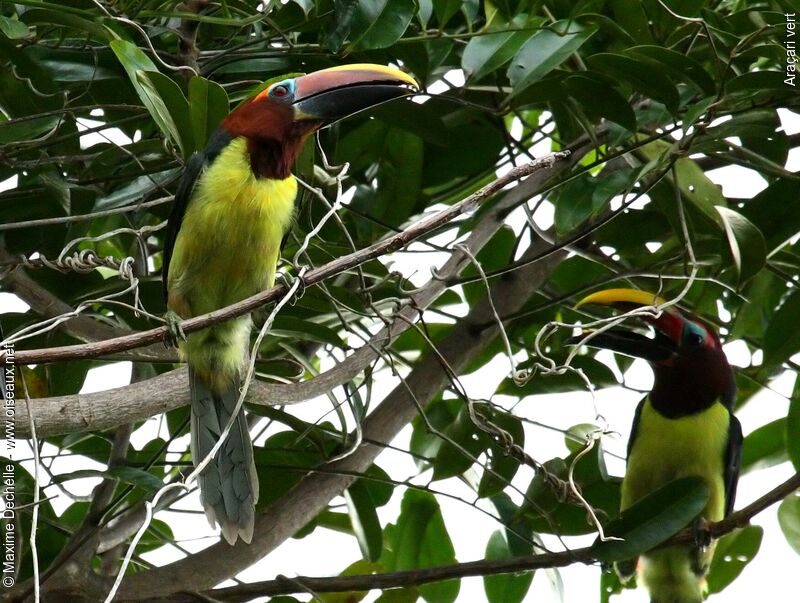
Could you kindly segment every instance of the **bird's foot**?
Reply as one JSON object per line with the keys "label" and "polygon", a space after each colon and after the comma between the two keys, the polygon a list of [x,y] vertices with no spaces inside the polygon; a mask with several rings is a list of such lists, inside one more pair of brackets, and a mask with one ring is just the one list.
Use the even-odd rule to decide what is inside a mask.
{"label": "bird's foot", "polygon": [[691,528],[693,533],[694,545],[691,550],[691,568],[694,574],[698,576],[704,576],[708,573],[710,562],[710,556],[707,552],[712,540],[709,523],[704,517],[698,517],[692,524]]}
{"label": "bird's foot", "polygon": [[295,287],[292,303],[293,303],[304,295],[306,287],[305,279],[299,275],[295,275],[285,272],[279,272],[275,278],[290,290]]}
{"label": "bird's foot", "polygon": [[172,310],[168,310],[165,314],[164,318],[168,330],[164,342],[166,347],[178,347],[179,343],[186,340],[186,335],[183,330],[182,325],[182,320],[180,316]]}
{"label": "bird's foot", "polygon": [[619,561],[614,564],[614,568],[620,581],[625,584],[631,580],[636,574],[638,562],[638,557]]}
{"label": "bird's foot", "polygon": [[691,527],[695,545],[700,548],[705,549],[711,544],[712,539],[709,522],[703,517],[699,517],[693,521]]}

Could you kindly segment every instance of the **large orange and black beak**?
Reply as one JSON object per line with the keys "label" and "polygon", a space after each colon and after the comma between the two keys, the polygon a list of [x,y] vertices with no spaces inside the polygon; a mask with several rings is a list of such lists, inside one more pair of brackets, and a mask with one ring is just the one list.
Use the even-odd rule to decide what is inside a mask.
{"label": "large orange and black beak", "polygon": [[[673,309],[664,309],[658,317],[646,315],[637,317],[654,328],[655,336],[651,338],[641,332],[616,327],[597,334],[585,342],[588,347],[607,349],[626,355],[645,359],[650,362],[658,363],[668,361],[679,352],[686,320],[683,316]],[[632,289],[610,289],[591,294],[579,301],[576,307],[592,304],[611,306],[623,311],[650,306],[655,307],[662,306],[666,302],[657,296],[643,291]],[[582,343],[589,331],[580,337],[574,337],[569,340],[570,344]]]}
{"label": "large orange and black beak", "polygon": [[351,64],[325,69],[305,75],[276,82],[261,92],[258,97],[266,96],[275,101],[289,104],[293,108],[295,121],[311,121],[328,124],[376,105],[404,96],[410,95],[419,91],[419,87],[415,79],[398,69],[376,64]]}

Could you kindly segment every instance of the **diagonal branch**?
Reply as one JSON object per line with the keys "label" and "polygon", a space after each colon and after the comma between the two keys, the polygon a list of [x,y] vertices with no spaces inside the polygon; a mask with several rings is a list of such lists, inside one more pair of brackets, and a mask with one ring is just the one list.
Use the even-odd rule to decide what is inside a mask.
{"label": "diagonal branch", "polygon": [[[276,579],[211,590],[201,593],[217,601],[236,603],[249,601],[256,597],[308,592],[304,589],[322,593],[367,591],[373,589],[385,589],[411,587],[445,580],[476,576],[486,576],[568,566],[575,563],[591,564],[598,563],[593,546],[572,550],[491,560],[483,560],[388,573],[329,577],[294,577],[290,579],[280,577]],[[769,506],[781,500],[800,487],[800,472],[766,494],[758,500],[721,521],[710,524],[709,529],[716,539],[738,528],[748,525],[751,519]],[[678,533],[661,546],[666,546],[691,543],[697,537],[691,528],[686,528]],[[195,594],[176,593],[160,600],[171,603],[189,603],[198,599]]]}
{"label": "diagonal branch", "polygon": [[[373,336],[370,341],[334,367],[303,382],[290,384],[254,382],[247,399],[249,403],[268,405],[297,403],[318,397],[351,380],[375,360],[380,349],[391,343],[414,323],[419,314],[433,303],[447,287],[448,280],[459,274],[469,260],[466,250],[476,254],[491,238],[503,224],[507,213],[539,192],[547,182],[581,158],[589,147],[584,144],[573,151],[569,161],[561,162],[551,170],[539,172],[512,189],[478,220],[463,244],[463,249],[455,249],[433,279],[411,294],[412,303],[400,310],[393,321]],[[59,434],[109,429],[128,422],[134,422],[188,404],[185,369],[163,374],[147,381],[111,390],[89,394],[78,394],[32,400],[31,409],[37,429],[43,437]],[[28,432],[27,420],[21,420],[16,425],[17,433],[24,438]]]}
{"label": "diagonal branch", "polygon": [[[305,285],[313,285],[385,254],[401,249],[416,239],[448,223],[457,217],[475,208],[513,182],[554,166],[556,162],[567,157],[569,152],[555,153],[513,169],[457,203],[437,213],[422,219],[405,230],[358,251],[336,259],[320,267],[310,270],[304,279]],[[16,350],[16,360],[17,364],[33,364],[99,357],[163,341],[168,333],[167,326],[147,331],[84,345],[56,347],[36,350]],[[277,286],[222,309],[184,321],[181,326],[187,334],[248,313],[284,295],[287,289],[285,285]],[[548,170],[547,177],[552,176],[553,172]]]}

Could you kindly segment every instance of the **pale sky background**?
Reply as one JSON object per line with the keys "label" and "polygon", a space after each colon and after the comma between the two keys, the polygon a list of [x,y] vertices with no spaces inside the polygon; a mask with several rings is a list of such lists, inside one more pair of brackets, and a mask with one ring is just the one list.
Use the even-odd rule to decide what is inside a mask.
{"label": "pale sky background", "polygon": [[[799,558],[786,542],[778,525],[775,505],[755,518],[753,523],[764,527],[765,533],[760,552],[732,585],[709,600],[715,603],[736,603],[764,598],[767,584],[773,601],[796,599],[796,574]],[[279,574],[320,576],[337,574],[361,556],[355,538],[319,528],[312,535],[300,540],[292,539],[239,576],[248,581],[271,579]],[[481,560],[490,534],[501,526],[495,520],[464,502],[441,496],[438,500],[459,561]],[[525,398],[516,410],[519,414],[561,429],[595,421],[595,410],[590,393],[577,391],[571,393]],[[618,437],[605,437],[603,444],[606,451],[624,457],[633,411],[641,395],[621,388],[596,391],[595,407]],[[787,373],[772,382],[772,391],[762,391],[738,414],[746,435],[758,427],[785,415],[795,378]],[[203,548],[218,540],[202,515],[163,511],[156,516],[169,523],[181,545],[191,552]],[[564,601],[570,603],[599,601],[599,567],[575,565],[560,570],[564,591]],[[742,508],[793,474],[790,463],[784,464],[741,477],[736,506]],[[709,171],[708,176],[723,187],[723,193],[738,197],[752,197],[767,185],[757,173],[735,166]],[[509,371],[509,359],[499,356],[477,372],[463,377],[462,382],[471,398],[488,398]],[[525,450],[539,461],[568,454],[561,433],[527,425]],[[429,269],[441,264],[446,253],[406,254],[400,252],[385,260],[419,285],[429,279]],[[131,363],[118,363],[91,370],[81,393],[106,390],[129,383]],[[395,479],[404,479],[417,473],[410,456],[387,450],[377,461]],[[558,601],[545,571],[538,571],[525,602]],[[637,360],[625,375],[626,383],[642,390],[652,386],[652,374],[645,362]],[[481,578],[462,579],[458,603],[486,601]],[[313,421],[331,408],[328,400],[317,400],[290,407],[291,413]],[[433,488],[454,494],[468,501],[474,500],[474,492],[456,478],[433,483]],[[157,433],[160,423],[156,416],[133,433],[132,444],[138,450]],[[742,342],[734,342],[724,347],[732,365],[748,366],[753,360]],[[57,461],[52,468],[56,475],[90,467],[104,469],[100,464],[71,458]],[[396,521],[404,489],[398,487],[390,503],[378,511],[383,525]],[[147,560],[159,565],[183,556],[174,547],[168,546],[144,555]],[[24,310],[26,306],[10,294],[0,292],[0,313]],[[98,480],[84,479],[67,482],[64,486],[76,494],[89,494]],[[385,372],[376,379],[374,398],[379,399],[397,383]],[[785,131],[790,134],[800,131],[800,116],[784,110],[780,112]],[[646,593],[641,588],[611,599],[618,603],[647,602]],[[545,202],[535,217],[540,228],[552,225],[552,206]],[[513,483],[524,491],[533,475],[530,470],[522,467]],[[195,492],[174,507],[199,510],[199,501]],[[564,539],[570,547],[586,546],[594,540],[594,535]],[[622,476],[625,464],[609,455],[607,461],[611,473]],[[791,171],[800,171],[800,153],[793,149],[786,167]],[[407,426],[392,444],[407,449],[411,431]],[[51,503],[60,513],[72,502],[63,495]],[[519,232],[523,216],[518,212],[507,221]],[[463,77],[456,71],[446,77],[455,86],[463,84]],[[174,443],[171,449],[178,450],[188,447],[188,435]],[[547,546],[556,550],[559,545],[555,538],[544,537]],[[533,148],[535,156],[547,154],[549,145]],[[431,476],[429,472],[415,479],[415,483],[426,484]],[[0,190],[16,186],[13,179],[0,184]],[[118,141],[121,133],[106,131],[105,135]],[[444,84],[429,90],[435,95],[448,87]],[[55,449],[46,444],[42,454],[54,453]],[[480,501],[481,508],[493,512],[492,506]],[[380,593],[374,592],[365,601],[374,601]],[[495,396],[493,401],[504,404],[503,396]],[[56,495],[57,489],[51,486],[46,494]],[[19,445],[16,457],[25,449]],[[308,596],[294,595],[302,601]]]}

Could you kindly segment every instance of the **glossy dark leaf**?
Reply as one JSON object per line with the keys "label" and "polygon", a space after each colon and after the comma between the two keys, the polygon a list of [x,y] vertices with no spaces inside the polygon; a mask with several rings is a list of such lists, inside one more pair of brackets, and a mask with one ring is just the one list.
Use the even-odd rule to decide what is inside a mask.
{"label": "glossy dark leaf", "polygon": [[194,150],[198,151],[204,148],[209,138],[224,117],[228,114],[229,108],[228,96],[224,88],[215,82],[199,77],[194,77],[190,80],[188,103],[193,134]]}
{"label": "glossy dark leaf", "polygon": [[352,525],[353,531],[358,541],[363,557],[370,561],[377,561],[380,557],[382,549],[382,528],[376,512],[376,505],[372,498],[371,491],[360,482],[356,482],[345,491],[344,495]]}
{"label": "glossy dark leaf", "polygon": [[617,540],[596,541],[593,547],[595,558],[607,563],[632,558],[660,544],[691,523],[706,505],[709,494],[709,488],[701,478],[682,478],[666,485],[653,492],[625,511],[620,518],[606,526],[606,535],[623,539]]}
{"label": "glossy dark leaf", "polygon": [[786,419],[786,429],[784,434],[789,459],[797,471],[800,471],[800,379],[795,384]]}
{"label": "glossy dark leaf", "polygon": [[[521,603],[529,590],[533,577],[533,572],[521,572],[517,574],[505,574],[483,577],[484,589],[489,603]],[[487,544],[485,555],[486,560],[502,559],[511,556],[503,531],[498,530],[492,533]]]}
{"label": "glossy dark leaf", "polygon": [[415,13],[415,5],[414,0],[358,0],[352,17],[351,43],[355,49],[369,49],[384,48],[393,44],[402,36]]}
{"label": "glossy dark leaf", "polygon": [[739,213],[726,207],[717,207],[727,236],[728,244],[734,263],[739,283],[746,282],[765,266],[767,259],[767,251],[764,236],[752,223]]}
{"label": "glossy dark leaf", "polygon": [[787,497],[780,505],[778,509],[778,519],[780,526],[787,541],[794,550],[800,555],[800,496],[797,492]]}
{"label": "glossy dark leaf", "polygon": [[518,31],[512,32],[500,31],[498,32],[471,38],[463,52],[461,64],[468,78],[478,80],[503,66],[516,55],[522,45],[531,35],[529,31]]}
{"label": "glossy dark leaf", "polygon": [[540,30],[530,37],[520,49],[510,66],[507,74],[512,84],[514,93],[517,94],[546,75],[566,60],[575,52],[592,36],[596,29],[591,27],[584,27],[577,22],[569,20],[556,22],[548,28]]}
{"label": "glossy dark leaf", "polygon": [[764,361],[767,366],[778,366],[800,350],[800,330],[795,328],[797,316],[800,316],[800,292],[793,290],[786,298],[775,313],[770,321],[764,336]]}
{"label": "glossy dark leaf", "polygon": [[[429,493],[408,489],[403,497],[400,516],[396,527],[395,540],[396,551],[395,569],[400,571],[456,562],[454,550],[448,534],[436,499]],[[452,603],[457,597],[459,590],[459,583],[456,579],[420,586],[419,591],[428,603]]]}
{"label": "glossy dark leaf", "polygon": [[744,569],[753,559],[760,549],[764,531],[761,526],[751,525],[728,534],[718,541],[707,579],[710,593],[716,593],[721,591],[737,578]]}
{"label": "glossy dark leaf", "polygon": [[787,438],[786,440],[787,419],[781,418],[755,429],[744,439],[742,452],[741,469],[743,473],[777,465],[787,460]]}

